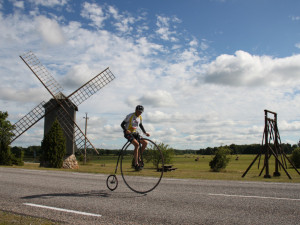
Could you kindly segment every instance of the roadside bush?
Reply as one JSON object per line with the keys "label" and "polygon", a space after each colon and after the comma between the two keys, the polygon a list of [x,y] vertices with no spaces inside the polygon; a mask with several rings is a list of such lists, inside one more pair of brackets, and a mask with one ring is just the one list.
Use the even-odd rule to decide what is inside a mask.
{"label": "roadside bush", "polygon": [[18,147],[15,147],[11,148],[12,155],[11,156],[12,164],[20,166],[23,166],[24,164],[24,150],[21,150],[23,149]]}
{"label": "roadside bush", "polygon": [[228,164],[230,160],[231,159],[227,156],[229,155],[231,151],[230,149],[221,147],[215,152],[215,156],[214,157],[209,163],[209,165],[212,171],[214,172],[218,172],[222,169],[225,169]]}
{"label": "roadside bush", "polygon": [[[159,152],[155,150],[156,148],[150,144],[147,147],[147,149],[144,155],[145,159],[148,162],[152,162],[154,166],[158,169],[161,163],[161,158]],[[170,147],[169,146],[169,145],[162,143],[161,143],[157,145],[160,149],[162,152],[162,153],[164,160],[164,164],[168,164],[171,163],[174,155],[174,149]]]}
{"label": "roadside bush", "polygon": [[45,135],[43,140],[41,146],[42,153],[40,166],[47,167],[57,168],[61,168],[63,164],[63,160],[66,153],[66,140],[62,129],[57,119],[56,119],[52,125],[52,126],[47,134]]}
{"label": "roadside bush", "polygon": [[296,168],[300,168],[300,147],[294,149],[290,158],[291,162],[295,165]]}

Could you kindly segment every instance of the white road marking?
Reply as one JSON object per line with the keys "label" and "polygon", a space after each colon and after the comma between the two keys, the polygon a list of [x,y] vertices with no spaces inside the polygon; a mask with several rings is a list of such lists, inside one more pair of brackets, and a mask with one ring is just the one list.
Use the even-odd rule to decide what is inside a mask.
{"label": "white road marking", "polygon": [[60,208],[53,207],[41,205],[30,203],[22,203],[25,205],[29,206],[42,208],[54,210],[59,211],[73,213],[83,215],[90,216],[101,217],[101,215],[100,214],[96,214],[84,212],[79,211],[71,210]]}
{"label": "white road marking", "polygon": [[207,195],[213,196],[217,196],[232,197],[248,198],[252,198],[267,199],[282,200],[296,201],[300,201],[300,199],[286,198],[271,197],[263,196],[251,196],[241,195],[237,195],[221,194],[216,194],[210,193]]}
{"label": "white road marking", "polygon": [[46,171],[45,170],[41,170],[27,169],[21,169],[22,171],[31,172],[45,173]]}
{"label": "white road marking", "polygon": [[299,186],[300,184],[300,183],[285,183],[281,182],[283,183],[277,182],[262,182],[248,181],[250,182],[246,181],[241,181],[243,182],[239,182],[237,183],[244,184],[252,184],[267,185],[279,185],[283,186],[281,185],[295,186]]}
{"label": "white road marking", "polygon": [[99,177],[103,177],[108,175],[104,174],[98,174],[84,173],[76,172],[72,172],[72,174],[77,175],[83,176],[88,177],[86,176]]}

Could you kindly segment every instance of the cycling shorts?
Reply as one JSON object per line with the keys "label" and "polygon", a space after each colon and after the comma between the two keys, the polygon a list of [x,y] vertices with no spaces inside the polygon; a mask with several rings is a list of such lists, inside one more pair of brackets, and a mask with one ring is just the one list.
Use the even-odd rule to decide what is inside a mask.
{"label": "cycling shorts", "polygon": [[131,142],[135,139],[137,140],[140,139],[140,136],[138,132],[134,132],[129,134],[124,133],[124,137]]}

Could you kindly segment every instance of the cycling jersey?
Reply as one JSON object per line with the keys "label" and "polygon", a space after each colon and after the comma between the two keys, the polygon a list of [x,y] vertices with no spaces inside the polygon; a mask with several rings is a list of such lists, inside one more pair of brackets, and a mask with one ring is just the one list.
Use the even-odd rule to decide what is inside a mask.
{"label": "cycling jersey", "polygon": [[136,116],[136,114],[134,113],[130,113],[132,114],[127,115],[123,122],[122,121],[121,127],[123,128],[124,132],[127,130],[129,130],[131,132],[136,132],[136,130],[139,126],[141,128],[144,133],[146,133],[146,132],[142,124],[142,116]]}

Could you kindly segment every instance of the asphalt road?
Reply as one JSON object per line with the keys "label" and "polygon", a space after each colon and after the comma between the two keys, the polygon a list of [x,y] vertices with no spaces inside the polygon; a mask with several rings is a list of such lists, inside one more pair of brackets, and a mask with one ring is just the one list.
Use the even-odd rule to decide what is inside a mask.
{"label": "asphalt road", "polygon": [[152,192],[145,195],[137,194],[129,190],[122,181],[119,175],[119,186],[113,193],[106,188],[106,181],[107,175],[52,171],[28,170],[12,168],[0,167],[0,210],[50,219],[57,222],[72,224],[207,224],[300,224],[300,183],[241,182],[237,181],[221,181],[174,179],[163,179],[161,184]]}

